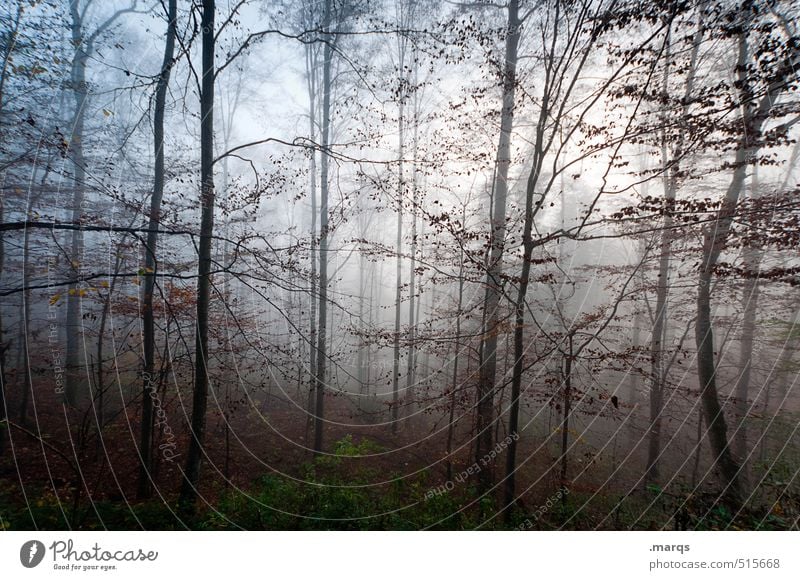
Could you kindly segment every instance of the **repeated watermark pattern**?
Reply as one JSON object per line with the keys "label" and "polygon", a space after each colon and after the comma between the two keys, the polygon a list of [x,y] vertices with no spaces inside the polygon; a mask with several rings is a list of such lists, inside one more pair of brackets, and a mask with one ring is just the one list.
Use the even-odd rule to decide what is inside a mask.
{"label": "repeated watermark pattern", "polygon": [[144,372],[143,377],[145,385],[145,390],[152,401],[153,405],[153,410],[155,417],[154,426],[162,429],[163,435],[166,441],[159,445],[163,458],[167,461],[171,462],[181,455],[175,453],[176,446],[175,435],[168,421],[168,418],[163,406],[152,377],[149,373]]}
{"label": "repeated watermark pattern", "polygon": [[48,256],[46,264],[48,293],[51,297],[48,302],[47,313],[47,319],[48,337],[47,342],[53,374],[54,386],[54,392],[59,395],[64,395],[65,380],[64,355],[59,336],[60,332],[60,327],[58,323],[58,295],[52,295],[52,288],[54,287],[53,276],[53,270],[56,265],[56,259],[52,256]]}

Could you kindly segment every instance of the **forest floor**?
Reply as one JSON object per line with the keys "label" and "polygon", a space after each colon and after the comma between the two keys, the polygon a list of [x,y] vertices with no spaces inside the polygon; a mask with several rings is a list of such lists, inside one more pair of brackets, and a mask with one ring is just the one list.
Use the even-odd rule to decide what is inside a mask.
{"label": "forest floor", "polygon": [[[450,481],[446,469],[446,431],[421,419],[394,434],[385,425],[356,424],[360,418],[343,400],[329,400],[330,421],[324,435],[329,454],[315,458],[306,444],[310,429],[294,406],[285,402],[262,414],[253,410],[230,421],[229,431],[220,417],[209,415],[206,452],[198,505],[191,516],[177,509],[177,499],[187,438],[174,441],[174,458],[157,453],[154,471],[154,491],[150,499],[135,499],[139,468],[136,418],[120,413],[104,429],[101,439],[85,420],[83,429],[66,430],[65,424],[82,424],[79,417],[40,413],[26,427],[12,426],[12,451],[0,457],[0,529],[227,529],[324,530],[509,529],[528,530],[581,529],[790,529],[800,508],[797,497],[786,495],[770,505],[734,514],[709,493],[680,495],[655,488],[626,493],[628,486],[580,480],[565,486],[558,480],[557,459],[525,438],[520,443],[517,488],[522,497],[507,515],[502,509],[502,461],[495,467],[495,486],[484,494],[478,493],[476,477],[466,475],[475,465],[469,443],[455,447]],[[457,433],[456,442],[469,442],[468,433]],[[181,417],[168,417],[177,426]],[[44,404],[41,409],[60,408]]]}

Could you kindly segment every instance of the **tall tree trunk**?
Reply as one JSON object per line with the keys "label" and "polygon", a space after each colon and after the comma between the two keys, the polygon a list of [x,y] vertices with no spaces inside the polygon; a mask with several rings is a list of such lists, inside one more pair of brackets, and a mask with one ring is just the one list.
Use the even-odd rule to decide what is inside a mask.
{"label": "tall tree trunk", "polygon": [[[712,279],[711,273],[706,266],[700,272],[697,302],[696,339],[698,350],[698,373],[701,389],[701,399],[711,447],[716,462],[721,471],[727,487],[725,496],[735,505],[740,504],[742,495],[739,476],[739,465],[734,458],[728,444],[726,423],[723,410],[720,404],[716,384],[716,375],[714,349],[711,319],[711,294],[709,289]],[[707,247],[712,236],[707,236]],[[711,254],[707,248],[703,254]],[[704,257],[704,264],[708,260]]]}
{"label": "tall tree trunk", "polygon": [[[664,355],[663,351],[667,325],[667,301],[669,290],[669,277],[673,218],[667,213],[664,218],[660,245],[655,314],[650,348],[651,360],[651,386],[649,396],[649,408],[648,451],[646,471],[644,480],[647,485],[659,480],[659,458],[661,451],[661,432],[665,373],[663,367]],[[669,203],[675,200],[675,189],[668,186],[665,192],[665,200]]]}
{"label": "tall tree trunk", "polygon": [[[4,340],[4,334],[2,305],[0,308],[0,458],[4,455],[7,444],[7,437],[6,432],[8,428],[7,422],[6,387],[6,376],[5,372],[6,364],[6,354],[8,345]],[[0,277],[4,271],[5,259],[5,251],[4,234],[0,231]],[[3,197],[0,195],[0,223],[4,223],[4,204]],[[26,359],[25,367],[29,366]],[[2,99],[0,99],[0,105],[2,105]]]}
{"label": "tall tree trunk", "polygon": [[[409,273],[409,306],[408,317],[409,321],[406,386],[407,415],[413,415],[415,395],[414,391],[416,356],[416,318],[418,303],[416,295],[416,280],[417,234],[417,206],[419,202],[416,180],[416,161],[414,161],[414,169],[412,169],[412,200],[411,223],[411,239]],[[417,113],[416,108],[414,112],[413,151],[413,158],[416,159],[417,145],[417,132],[416,119]]]}
{"label": "tall tree trunk", "polygon": [[402,273],[402,257],[401,253],[402,241],[402,197],[399,198],[397,211],[396,246],[397,250],[396,269],[395,315],[393,341],[394,341],[393,354],[392,387],[391,420],[391,429],[393,433],[397,433],[398,429],[399,407],[399,377],[400,355],[400,336]]}
{"label": "tall tree trunk", "polygon": [[[800,296],[796,296],[794,310],[789,323],[785,341],[782,346],[780,355],[775,366],[778,376],[775,381],[775,394],[779,404],[773,413],[778,413],[785,403],[788,392],[789,378],[795,375],[794,366],[792,361],[795,353],[798,349],[798,337],[800,337],[800,305],[797,305],[800,300]],[[771,408],[765,403],[765,414],[771,413]]]}
{"label": "tall tree trunk", "polygon": [[[358,367],[357,378],[359,384],[358,401],[358,408],[360,413],[364,412],[370,377],[369,372],[370,359],[369,344],[366,339],[367,329],[371,328],[371,313],[372,295],[368,298],[368,292],[370,292],[374,277],[374,272],[370,267],[370,263],[367,259],[367,248],[364,243],[368,236],[372,217],[367,217],[364,213],[368,208],[362,206],[359,221],[359,237],[363,240],[359,244],[359,281],[358,316],[360,335],[357,350],[357,363]],[[366,318],[370,318],[370,323],[366,324]]]}
{"label": "tall tree trunk", "polygon": [[[368,328],[373,328],[378,308],[376,302],[378,299],[377,284],[378,276],[376,276],[376,265],[373,261],[370,268],[369,298],[368,307]],[[370,395],[370,386],[373,380],[373,363],[372,346],[367,343],[366,354],[366,362],[367,366],[366,379],[366,395],[371,402],[374,395]],[[376,375],[382,379],[382,373],[376,368]],[[375,406],[370,403],[369,409],[373,411]]]}
{"label": "tall tree trunk", "polygon": [[[463,305],[464,271],[464,249],[462,244],[459,250],[459,259],[458,294],[456,315],[455,340],[455,349],[453,364],[453,372],[451,382],[451,391],[450,395],[446,450],[446,463],[447,481],[452,480],[452,449],[455,426],[454,422],[457,397],[459,361],[461,342],[461,317]],[[463,215],[464,221],[466,218],[466,206]]]}
{"label": "tall tree trunk", "polygon": [[[744,458],[748,455],[746,443],[747,439],[747,425],[745,419],[751,407],[747,403],[751,373],[754,336],[756,329],[755,321],[758,305],[759,290],[757,278],[748,277],[744,280],[742,297],[744,310],[740,348],[740,375],[737,381],[736,389],[737,411],[740,421],[734,442],[734,451],[740,457]],[[745,269],[752,276],[759,270],[764,251],[760,246],[748,245],[743,251],[743,260]],[[786,191],[794,168],[800,156],[800,141],[794,146],[788,162],[785,176],[777,192],[779,195]],[[758,166],[753,169],[751,180],[751,199],[760,199],[761,189],[758,177]],[[764,389],[765,393],[764,414],[768,413],[773,381],[767,380]],[[760,440],[760,459],[764,461],[764,436]],[[779,380],[785,380],[785,374]]]}
{"label": "tall tree trunk", "polygon": [[[747,416],[750,410],[749,398],[754,338],[756,327],[756,315],[758,307],[759,290],[757,278],[753,277],[759,268],[761,260],[761,249],[754,245],[747,245],[742,252],[744,269],[748,272],[748,276],[743,280],[742,297],[743,307],[743,318],[741,331],[739,359],[740,369],[735,388],[735,410],[738,422],[734,436],[733,449],[735,454],[742,462],[742,477],[747,480],[747,463],[746,458],[748,454],[747,437]],[[760,193],[756,167],[753,172],[751,199],[758,199]]]}
{"label": "tall tree trunk", "polygon": [[165,179],[164,132],[165,102],[174,56],[174,49],[177,32],[177,0],[169,0],[165,46],[161,70],[156,86],[154,116],[154,183],[150,206],[145,262],[144,294],[142,307],[143,315],[143,343],[144,357],[141,428],[139,449],[140,455],[140,465],[137,488],[137,499],[148,498],[152,492],[150,472],[152,460],[153,402],[151,394],[154,388],[155,356],[155,325],[153,307],[153,297],[158,266],[157,254],[158,234]]}
{"label": "tall tree trunk", "polygon": [[[674,220],[670,211],[664,213],[659,250],[658,278],[656,285],[656,301],[650,347],[651,377],[648,440],[648,455],[644,481],[646,485],[656,483],[659,478],[659,457],[661,453],[661,433],[665,386],[667,373],[664,367],[664,348],[666,340],[668,324],[668,307],[670,267]],[[693,39],[692,49],[683,98],[684,105],[680,114],[681,129],[678,133],[674,148],[670,151],[668,138],[664,127],[661,136],[661,150],[662,162],[665,170],[663,182],[665,206],[671,211],[679,186],[680,160],[684,153],[685,121],[689,113],[688,105],[693,92],[699,49],[704,33],[704,24],[700,22]],[[665,45],[665,60],[662,84],[662,92],[665,96],[669,95],[669,83],[672,54],[671,47],[671,30],[668,30]],[[665,128],[668,121],[665,117],[663,121]]]}
{"label": "tall tree trunk", "polygon": [[[317,276],[317,267],[318,261],[317,246],[317,175],[316,150],[312,148],[310,153],[309,168],[310,177],[309,184],[309,192],[311,204],[310,253],[311,270],[309,294],[310,300],[309,331],[309,383],[307,407],[306,436],[306,441],[313,422],[315,401],[317,348],[316,344],[317,336],[317,305],[316,288],[318,283]],[[318,115],[317,94],[317,59],[314,45],[308,43],[305,48],[307,79],[309,100],[309,132],[312,142],[316,141],[316,132]]]}
{"label": "tall tree trunk", "polygon": [[568,334],[568,352],[564,358],[564,376],[563,416],[561,428],[562,433],[560,465],[560,488],[567,488],[568,455],[569,429],[569,423],[571,411],[572,395],[572,388],[573,342],[573,334]]}
{"label": "tall tree trunk", "polygon": [[192,405],[191,434],[180,497],[181,503],[187,511],[193,511],[199,480],[200,467],[204,450],[204,441],[209,380],[208,357],[209,351],[208,342],[211,264],[215,198],[213,169],[214,153],[213,123],[215,66],[214,62],[215,36],[214,26],[215,14],[215,0],[203,0],[202,27],[201,142],[201,220],[198,265],[197,300],[196,310],[197,322],[195,353],[195,381]]}
{"label": "tall tree trunk", "polygon": [[700,459],[702,451],[702,447],[703,435],[702,431],[703,423],[703,410],[701,405],[698,409],[696,439],[696,443],[694,451],[694,460],[691,478],[691,487],[692,489],[696,488],[699,473]]}
{"label": "tall tree trunk", "polygon": [[[728,443],[726,422],[719,398],[716,383],[716,366],[711,315],[711,287],[713,272],[728,236],[733,218],[746,175],[747,164],[755,152],[747,145],[750,126],[748,110],[748,104],[744,104],[742,118],[743,128],[736,154],[734,172],[715,222],[704,229],[703,249],[698,281],[697,316],[695,327],[695,337],[698,351],[697,355],[698,375],[704,416],[713,458],[721,473],[726,487],[724,495],[727,501],[737,508],[741,505],[743,492],[739,476],[740,469]],[[737,67],[739,79],[742,84],[739,94],[744,94],[746,82],[744,78],[748,54],[746,32],[739,36]]]}
{"label": "tall tree trunk", "polygon": [[716,382],[716,367],[711,316],[711,286],[715,267],[727,241],[746,176],[747,166],[756,160],[763,126],[773,107],[786,87],[786,80],[780,76],[771,79],[766,93],[755,103],[748,73],[750,58],[747,36],[750,26],[750,13],[745,13],[742,17],[745,21],[739,34],[737,63],[735,70],[741,110],[741,129],[738,135],[733,174],[715,221],[704,228],[702,259],[699,270],[697,305],[697,317],[695,325],[695,335],[697,347],[698,375],[705,420],[708,430],[709,440],[715,463],[719,468],[725,484],[724,496],[727,503],[738,510],[743,499],[743,488],[739,466],[728,443],[727,426],[719,400]]}
{"label": "tall tree trunk", "polygon": [[323,48],[323,76],[322,131],[322,144],[323,154],[320,160],[320,197],[319,274],[319,322],[317,334],[317,343],[315,387],[314,432],[314,454],[321,454],[323,446],[324,408],[324,392],[326,376],[327,348],[326,336],[327,328],[328,247],[329,225],[328,205],[329,201],[329,184],[328,180],[329,162],[326,151],[329,145],[331,106],[331,71],[333,54],[332,39],[329,31],[331,20],[332,0],[325,0],[322,32],[326,41]]}
{"label": "tall tree trunk", "polygon": [[[366,293],[366,272],[367,264],[365,252],[361,246],[359,260],[359,286],[358,309],[358,324],[362,335],[359,339],[357,350],[357,378],[359,385],[358,407],[359,411],[363,411],[362,403],[366,385],[365,350],[366,344],[363,337]],[[362,227],[361,234],[362,238],[366,235],[366,230]]]}
{"label": "tall tree trunk", "polygon": [[[31,338],[29,331],[31,315],[31,292],[29,288],[31,267],[27,264],[30,257],[30,246],[31,228],[25,228],[23,239],[23,250],[24,262],[22,302],[20,331],[19,336],[22,359],[20,367],[23,372],[23,389],[18,412],[18,423],[24,427],[28,427],[28,408],[33,389],[29,342]],[[32,207],[32,200],[29,196],[25,214],[26,219],[30,219]]]}
{"label": "tall tree trunk", "polygon": [[[403,209],[404,187],[403,173],[404,137],[404,106],[401,95],[398,120],[399,129],[398,164],[398,188],[397,211],[396,242],[396,251],[395,314],[393,339],[394,343],[393,350],[392,395],[391,430],[395,434],[398,430],[399,408],[399,378],[400,356],[400,335],[402,296],[402,248],[403,226]],[[401,57],[401,72],[403,59]]]}
{"label": "tall tree trunk", "polygon": [[[800,308],[797,304],[798,295],[796,296],[792,315],[789,322],[785,340],[781,347],[781,352],[774,366],[775,373],[767,377],[765,390],[766,390],[762,413],[765,417],[777,415],[785,405],[788,392],[789,377],[795,378],[796,368],[793,362],[794,354],[797,350],[798,325],[800,325]],[[761,463],[766,461],[768,453],[767,442],[767,432],[769,428],[769,422],[764,422],[760,439],[760,449],[759,454]],[[775,398],[778,402],[777,406],[773,409],[771,392],[775,390]]]}
{"label": "tall tree trunk", "polygon": [[[398,90],[397,94],[398,102],[398,168],[397,201],[395,308],[393,343],[392,397],[391,414],[391,427],[392,433],[397,433],[398,429],[400,398],[399,394],[401,321],[402,299],[402,254],[403,232],[403,204],[405,197],[404,163],[405,147],[405,104],[409,94],[409,81],[406,69],[406,55],[408,40],[406,34],[397,34],[397,52]],[[405,28],[410,25],[414,12],[414,0],[398,0],[395,5],[398,28]],[[413,319],[413,303],[409,310],[409,317]]]}
{"label": "tall tree trunk", "polygon": [[400,408],[399,382],[400,378],[400,315],[402,304],[403,276],[403,161],[403,105],[401,101],[399,118],[400,134],[400,143],[398,155],[399,159],[399,176],[397,182],[397,236],[395,243],[397,254],[397,271],[395,275],[394,320],[394,347],[392,358],[392,433],[397,433]]}
{"label": "tall tree trunk", "polygon": [[[508,5],[507,30],[503,76],[500,133],[496,157],[493,191],[493,203],[490,228],[490,243],[483,311],[484,323],[481,352],[482,360],[478,385],[476,409],[476,435],[475,456],[477,461],[492,448],[492,425],[494,413],[494,394],[496,383],[500,299],[503,291],[502,264],[506,233],[506,208],[509,171],[511,160],[511,138],[515,106],[517,57],[521,30],[518,0],[511,0]],[[507,504],[513,501],[516,441],[513,437],[507,456],[507,474],[505,490]],[[512,395],[509,432],[513,435],[517,432],[518,402]],[[479,472],[479,487],[485,491],[490,486],[493,478],[492,466]]]}
{"label": "tall tree trunk", "polygon": [[105,378],[103,361],[104,353],[104,337],[111,307],[111,301],[114,293],[120,270],[124,260],[122,252],[117,250],[112,279],[109,285],[108,293],[104,301],[99,324],[96,351],[97,366],[96,371],[96,383],[94,393],[92,393],[92,400],[95,406],[97,435],[95,453],[99,454],[102,441],[102,434],[105,424],[105,391],[104,386]]}
{"label": "tall tree trunk", "polygon": [[[631,338],[631,342],[634,352],[634,360],[637,368],[639,364],[639,351],[642,345],[641,334],[642,336],[643,313],[642,309],[638,302],[634,302],[633,308],[635,309]],[[638,404],[641,374],[637,371],[633,370],[629,374],[629,381],[627,397],[627,403],[631,406],[632,412]]]}
{"label": "tall tree trunk", "polygon": [[[84,199],[85,175],[84,141],[85,111],[87,104],[88,91],[86,79],[86,71],[90,48],[84,36],[82,14],[78,0],[70,0],[72,43],[75,51],[72,59],[70,80],[74,101],[74,110],[69,147],[74,170],[72,208],[71,222],[78,225],[81,221]],[[67,296],[65,378],[65,402],[71,406],[77,406],[80,397],[79,388],[81,381],[81,358],[80,345],[81,324],[80,317],[81,301],[80,290],[81,282],[69,284]],[[78,227],[72,231],[70,250],[71,267],[78,271],[83,267],[84,241],[82,228]]]}
{"label": "tall tree trunk", "polygon": [[411,228],[411,240],[409,274],[409,319],[406,388],[408,403],[408,414],[413,415],[415,408],[415,391],[417,358],[416,335],[416,327],[419,323],[419,312],[421,301],[417,296],[416,275],[419,242],[418,235],[418,207],[420,203],[419,196],[417,164],[419,131],[420,103],[418,86],[418,58],[415,50],[412,55],[411,64],[413,71],[414,92],[413,97],[412,166],[411,186],[412,191]]}
{"label": "tall tree trunk", "polygon": [[[4,454],[7,438],[6,431],[8,427],[2,423],[7,420],[6,385],[6,357],[8,344],[4,339],[4,331],[2,306],[0,306],[0,458]],[[13,24],[9,28],[9,34],[8,41],[4,43],[4,49],[2,68],[0,68],[0,114],[4,110],[5,102],[5,83],[12,60],[12,51],[17,38],[24,5],[19,1]],[[5,253],[4,235],[0,232],[0,277],[4,271]],[[3,197],[0,195],[0,223],[4,223],[4,208]],[[24,362],[26,382],[29,376],[29,365],[27,355]],[[28,260],[27,245],[23,259]],[[0,143],[4,136],[0,132]],[[28,269],[23,265],[26,274]],[[29,231],[26,227],[25,234]],[[0,131],[2,131],[2,125],[0,125]]]}
{"label": "tall tree trunk", "polygon": [[[417,397],[416,393],[420,388],[425,394],[433,383],[430,372],[430,349],[425,347],[421,367],[419,364],[419,346],[415,344],[414,351],[414,368],[415,372],[414,383],[416,386],[412,398],[415,403],[415,409],[419,409],[416,405]],[[423,289],[421,280],[418,284],[415,320],[418,328],[422,320],[422,307],[424,302],[426,305],[426,314],[432,311],[433,305],[436,299],[436,289],[434,285],[427,295],[426,299],[423,303]],[[425,221],[421,220],[419,226],[417,239],[424,242],[425,238]],[[419,262],[425,260],[424,249],[424,245],[420,245],[417,250],[416,259]],[[421,381],[417,378],[421,373],[424,379]],[[419,336],[415,331],[415,339]]]}

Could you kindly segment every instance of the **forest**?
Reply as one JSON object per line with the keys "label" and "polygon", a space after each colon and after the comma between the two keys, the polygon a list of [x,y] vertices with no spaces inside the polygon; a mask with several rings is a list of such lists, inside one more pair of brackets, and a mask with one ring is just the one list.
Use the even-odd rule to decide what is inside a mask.
{"label": "forest", "polygon": [[776,0],[5,0],[0,15],[0,530],[800,530],[800,253],[800,1]]}

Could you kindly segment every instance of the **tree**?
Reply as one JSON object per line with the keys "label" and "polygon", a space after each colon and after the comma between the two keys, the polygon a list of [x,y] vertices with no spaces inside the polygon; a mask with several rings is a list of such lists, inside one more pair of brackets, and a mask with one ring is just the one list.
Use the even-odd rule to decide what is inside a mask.
{"label": "tree", "polygon": [[317,328],[314,423],[314,452],[319,455],[323,449],[324,405],[327,356],[327,347],[326,336],[327,330],[328,282],[329,192],[329,160],[328,156],[331,116],[331,70],[336,37],[330,34],[332,18],[332,0],[325,0],[321,30],[323,43],[322,100],[322,126],[321,145],[323,152],[320,162],[320,200],[319,269],[319,284],[318,288],[319,306],[319,322]]}
{"label": "tree", "polygon": [[195,373],[189,446],[179,500],[186,510],[192,510],[198,494],[200,466],[204,452],[204,442],[209,381],[209,309],[211,282],[210,278],[215,197],[213,168],[214,162],[214,138],[213,129],[215,64],[215,0],[203,0],[201,21],[202,31],[202,68],[200,102],[201,134],[200,138],[201,158],[201,189],[200,193],[201,207],[201,222],[199,235],[198,268],[196,311],[197,315],[195,349]]}
{"label": "tree", "polygon": [[764,58],[773,66],[760,88],[755,76],[749,37],[754,27],[751,6],[748,2],[736,7],[734,32],[737,46],[737,57],[735,67],[737,96],[741,114],[736,130],[736,147],[731,178],[714,221],[704,228],[701,262],[699,267],[696,306],[695,339],[697,347],[697,366],[705,423],[714,460],[721,473],[725,485],[722,495],[726,502],[738,510],[744,500],[744,492],[739,461],[735,458],[728,441],[727,426],[717,387],[716,357],[711,313],[712,283],[718,262],[728,240],[748,168],[756,161],[757,154],[765,140],[764,129],[782,93],[797,83],[795,72],[800,54],[792,42],[785,43],[786,49],[778,58],[759,52],[757,58]]}
{"label": "tree", "polygon": [[[505,37],[505,56],[502,74],[502,103],[499,140],[497,149],[493,190],[493,204],[490,217],[489,253],[486,276],[486,288],[483,307],[485,319],[482,340],[481,355],[482,361],[478,385],[476,411],[476,461],[480,459],[492,446],[492,428],[494,420],[494,395],[496,387],[498,336],[500,332],[500,299],[503,293],[503,257],[506,233],[506,208],[509,185],[509,171],[511,163],[511,145],[516,95],[518,50],[523,22],[520,17],[518,0],[510,0],[507,7],[508,16]],[[490,470],[484,470],[479,473],[481,485],[484,490],[489,487],[491,476]],[[513,418],[509,426],[511,432],[516,433],[518,426],[516,422],[517,413],[512,413]],[[512,487],[506,491],[513,495],[513,478],[505,484]],[[518,405],[518,401],[512,398],[512,405]],[[516,439],[510,443],[516,447]],[[508,458],[513,454],[510,449]]]}
{"label": "tree", "polygon": [[[665,212],[660,234],[656,291],[656,300],[650,346],[651,377],[647,467],[644,480],[646,484],[656,483],[659,478],[658,462],[661,452],[661,431],[666,375],[664,364],[664,348],[667,331],[670,266],[674,221],[670,212]],[[677,134],[667,136],[666,126],[669,122],[666,115],[662,116],[661,149],[663,168],[664,201],[666,206],[674,204],[681,177],[681,163],[686,154],[686,121],[693,92],[699,51],[704,33],[703,19],[699,19],[696,32],[692,40],[690,55],[679,115]],[[673,57],[671,47],[673,15],[667,15],[670,19],[665,50],[662,88],[663,98],[669,99],[670,62]]]}
{"label": "tree", "polygon": [[[406,63],[406,59],[409,46],[409,38],[405,32],[401,32],[396,35],[397,62],[395,66],[398,76],[397,80],[398,132],[398,155],[396,243],[395,315],[394,320],[392,386],[391,418],[393,434],[398,431],[400,402],[399,390],[400,360],[402,289],[403,241],[403,207],[407,185],[404,173],[405,137],[406,124],[405,111],[406,104],[410,96],[410,69]],[[398,28],[404,30],[409,28],[414,18],[416,4],[415,0],[396,0],[395,5]],[[413,317],[413,301],[409,307],[409,317]]]}
{"label": "tree", "polygon": [[[518,426],[522,378],[526,365],[525,326],[534,250],[555,240],[579,238],[602,196],[607,193],[608,176],[617,164],[622,146],[633,139],[631,128],[653,75],[654,63],[648,63],[645,83],[634,93],[632,107],[624,111],[621,123],[609,122],[593,135],[586,135],[575,152],[570,149],[572,138],[588,128],[586,118],[610,92],[612,86],[628,71],[632,61],[647,50],[663,51],[664,42],[659,46],[655,42],[665,27],[662,22],[632,40],[630,45],[620,50],[622,57],[613,61],[599,85],[587,95],[580,92],[580,80],[605,35],[631,21],[657,21],[650,12],[642,12],[639,5],[624,6],[617,10],[588,1],[565,3],[557,0],[539,7],[542,44],[539,57],[543,68],[543,81],[533,128],[534,134],[530,155],[530,167],[525,185],[522,224],[520,274],[512,279],[516,286],[516,296],[512,296],[513,316],[513,363],[509,412],[509,428]],[[548,234],[534,234],[535,221],[546,206],[561,173],[584,159],[597,159],[601,154],[606,156],[601,181],[578,224],[566,231],[556,230]],[[510,442],[506,456],[505,507],[510,507],[515,500],[516,442]],[[574,348],[558,348],[566,356],[564,377],[571,376],[571,365],[575,356]]]}
{"label": "tree", "polygon": [[[315,407],[316,403],[317,333],[317,311],[318,299],[314,288],[318,284],[317,269],[318,262],[317,249],[317,219],[318,215],[317,204],[317,151],[312,147],[309,152],[309,189],[311,222],[309,255],[311,264],[309,291],[310,306],[309,327],[309,365],[310,375],[307,410],[308,418],[306,432],[316,412]],[[305,43],[304,48],[307,87],[309,102],[308,108],[309,126],[309,136],[313,143],[317,141],[318,118],[319,108],[317,96],[319,80],[319,47],[317,43]],[[305,29],[314,29],[316,23],[314,6],[303,2],[300,24]]]}
{"label": "tree", "polygon": [[[88,33],[85,19],[95,0],[85,0],[81,6],[81,0],[69,0],[71,18],[70,31],[74,53],[72,59],[69,85],[73,95],[74,105],[70,137],[68,146],[74,171],[73,176],[73,195],[71,213],[71,223],[80,224],[83,218],[86,183],[85,133],[86,117],[90,93],[87,81],[87,69],[90,58],[94,55],[96,42],[123,15],[135,11],[136,4],[129,8],[118,10],[104,20],[92,31]],[[68,405],[75,406],[79,403],[79,386],[81,379],[81,356],[80,341],[82,329],[80,321],[81,299],[80,284],[71,284],[68,290],[66,322],[67,339],[65,400]],[[82,229],[76,227],[71,234],[70,254],[73,270],[79,274],[83,267],[84,255],[84,238]]]}
{"label": "tree", "polygon": [[137,491],[137,496],[142,499],[150,496],[152,490],[150,473],[151,465],[153,419],[153,400],[151,395],[154,388],[153,379],[155,368],[155,322],[153,308],[153,301],[158,265],[157,256],[158,234],[165,179],[164,126],[167,93],[170,75],[174,62],[174,53],[177,30],[177,0],[169,0],[166,16],[167,24],[163,61],[156,85],[154,108],[153,135],[154,157],[155,161],[153,187],[149,211],[147,242],[145,250],[145,277],[142,308],[143,316],[143,345],[144,355],[141,433],[139,446],[141,461]]}

